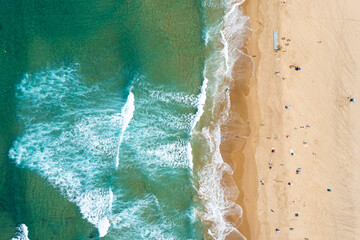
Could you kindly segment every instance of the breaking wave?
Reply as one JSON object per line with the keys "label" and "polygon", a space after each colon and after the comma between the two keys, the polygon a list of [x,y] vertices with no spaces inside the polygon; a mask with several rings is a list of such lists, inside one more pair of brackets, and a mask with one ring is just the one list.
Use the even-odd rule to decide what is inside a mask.
{"label": "breaking wave", "polygon": [[28,237],[28,229],[26,225],[24,224],[20,224],[16,229],[17,231],[15,235],[11,240],[31,240]]}

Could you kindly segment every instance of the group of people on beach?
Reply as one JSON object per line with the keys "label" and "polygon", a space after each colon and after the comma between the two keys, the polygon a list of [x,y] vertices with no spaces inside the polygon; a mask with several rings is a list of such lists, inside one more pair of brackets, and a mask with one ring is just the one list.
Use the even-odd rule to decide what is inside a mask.
{"label": "group of people on beach", "polygon": [[[300,71],[301,67],[295,64],[291,64],[293,65],[289,65],[290,69],[294,69],[296,71]],[[273,161],[270,157],[268,164],[269,169],[272,170],[273,168]],[[299,175],[302,171],[302,167],[298,167],[295,171],[295,174]],[[350,103],[355,103],[355,98],[351,96],[348,99]],[[280,234],[280,228],[278,227],[276,228],[275,229],[275,233],[276,235]],[[277,152],[275,148],[271,148],[271,155],[275,154]],[[285,105],[285,110],[290,110],[292,106],[293,105]],[[308,147],[308,141],[304,140],[303,139],[303,143],[304,147]],[[290,149],[290,155],[295,157],[295,153],[293,149]],[[260,180],[261,185],[265,185],[265,180]],[[293,185],[293,183],[291,182],[287,182],[288,187]],[[332,192],[332,188],[327,188],[326,191],[328,192]],[[300,213],[295,213],[294,216],[296,217],[300,217]],[[310,124],[306,124],[306,129],[307,129],[311,128]],[[290,232],[291,231],[295,231],[293,227],[289,227]],[[275,72],[275,75],[280,75],[280,72]],[[315,151],[311,154],[316,157],[316,155]],[[271,212],[275,213],[275,210],[271,208]],[[290,138],[290,137],[289,133],[288,135],[287,133],[286,138]],[[292,201],[294,202],[292,203],[296,203],[296,199]],[[305,128],[304,126],[300,126],[300,128]],[[295,127],[294,130],[297,130],[297,127]],[[281,79],[285,80],[285,77]],[[303,116],[303,113],[299,115]],[[308,240],[308,238],[305,238],[305,240]],[[270,138],[268,137],[268,139],[272,139]]]}
{"label": "group of people on beach", "polygon": [[[295,64],[291,65],[290,64],[290,68],[295,70],[296,71],[300,71],[301,69],[302,68]],[[273,161],[270,157],[268,164],[271,171],[273,168]],[[351,103],[355,103],[355,97],[349,96],[347,100]],[[297,174],[301,174],[302,168],[300,167],[296,169],[295,173]],[[275,228],[275,233],[276,235],[280,234],[280,228]],[[271,148],[271,154],[275,154],[277,152],[275,148]],[[291,105],[285,105],[285,110],[289,110],[291,109]],[[303,143],[306,148],[308,145],[308,141],[304,140],[303,139]],[[290,149],[290,154],[291,156],[295,156],[293,149]],[[265,180],[260,180],[261,185],[265,185]],[[294,214],[295,218],[300,216],[299,212]],[[326,191],[328,192],[332,192],[332,188],[327,188]],[[292,186],[294,184],[291,182],[287,182],[288,186]],[[306,124],[306,129],[311,128],[310,124]],[[289,227],[290,232],[291,231],[295,231],[293,227]],[[275,75],[280,75],[280,72],[275,72]],[[315,151],[311,154],[316,157],[316,155]],[[271,209],[271,212],[275,213],[274,209]],[[289,133],[287,136],[286,134],[286,138],[290,137]],[[300,128],[305,128],[305,126],[300,126]],[[293,203],[296,203],[296,200],[293,200]],[[297,126],[293,129],[297,130]],[[309,238],[305,238],[305,240],[309,240]],[[299,115],[303,116],[303,113]],[[268,137],[268,139],[272,139],[270,138]]]}

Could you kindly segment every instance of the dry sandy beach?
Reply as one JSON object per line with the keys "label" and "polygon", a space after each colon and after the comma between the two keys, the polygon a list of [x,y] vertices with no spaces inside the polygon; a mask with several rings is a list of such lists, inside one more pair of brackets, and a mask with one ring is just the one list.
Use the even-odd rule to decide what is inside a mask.
{"label": "dry sandy beach", "polygon": [[[241,191],[237,201],[244,209],[244,220],[238,229],[249,239],[317,239],[359,239],[360,233],[360,101],[360,7],[358,0],[262,0],[248,0],[244,5],[246,14],[250,16],[253,35],[247,46],[255,64],[254,75],[249,81],[250,73],[241,76],[231,89],[233,119],[237,115],[241,121],[230,121],[224,128],[241,137],[221,146],[224,159],[235,167],[234,179]],[[281,50],[274,52],[273,31],[278,31]],[[290,65],[297,65],[302,69],[297,71]],[[349,97],[355,97],[355,103],[349,101]]]}

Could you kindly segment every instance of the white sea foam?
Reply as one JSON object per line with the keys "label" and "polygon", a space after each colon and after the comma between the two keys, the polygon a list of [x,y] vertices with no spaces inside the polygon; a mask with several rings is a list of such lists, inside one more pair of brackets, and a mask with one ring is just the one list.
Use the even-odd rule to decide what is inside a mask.
{"label": "white sea foam", "polygon": [[239,2],[237,1],[231,0],[226,3],[226,8],[227,10],[224,17],[222,31],[221,29],[222,42],[224,46],[223,50],[223,55],[225,59],[226,68],[225,73],[225,77],[232,77],[233,68],[236,61],[242,56],[247,56],[242,50],[243,45],[245,41],[249,36],[249,32],[252,30],[248,26],[249,17],[244,16],[243,10],[241,6],[245,0]]}
{"label": "white sea foam", "polygon": [[[50,183],[59,188],[67,196],[69,200],[77,204],[83,216],[97,227],[101,236],[105,236],[110,226],[108,218],[110,214],[113,195],[110,188],[104,183],[100,183],[99,179],[106,178],[116,156],[118,126],[124,122],[124,115],[116,111],[116,105],[113,109],[109,109],[113,100],[121,101],[121,97],[115,93],[103,92],[99,86],[86,86],[81,82],[76,70],[77,65],[68,68],[62,67],[41,72],[33,75],[27,74],[18,86],[16,94],[18,98],[18,116],[25,124],[25,130],[22,136],[15,141],[8,155],[20,166],[30,168],[48,179]],[[99,103],[97,96],[106,96],[102,99]]]}
{"label": "white sea foam", "polygon": [[[141,85],[135,87],[141,88],[141,94],[137,94],[136,104],[138,120],[132,122],[132,130],[136,129],[136,134],[132,135],[132,144],[126,147],[129,152],[138,154],[139,159],[144,159],[143,165],[157,165],[162,166],[187,168],[192,166],[192,160],[189,153],[188,141],[183,139],[186,138],[186,134],[191,128],[194,117],[194,113],[180,113],[177,109],[187,108],[192,112],[196,104],[198,98],[180,91],[165,89],[160,85],[141,83]],[[125,148],[123,154],[127,154]]]}
{"label": "white sea foam", "polygon": [[196,125],[200,119],[202,115],[204,112],[204,107],[206,100],[206,91],[208,80],[205,76],[201,87],[201,91],[198,97],[197,106],[197,111],[194,118],[192,124],[192,128],[190,129],[194,129]]}
{"label": "white sea foam", "polygon": [[[220,152],[220,128],[218,127],[213,131],[209,132],[209,128],[204,128],[202,134],[207,138],[208,142],[211,146],[213,154],[211,163],[207,164],[199,173],[199,185],[198,192],[200,197],[205,203],[205,211],[202,215],[203,220],[213,223],[212,227],[208,230],[208,234],[212,236],[216,239],[226,239],[226,237],[231,231],[232,234],[237,233],[236,224],[239,223],[242,215],[242,209],[234,201],[236,200],[238,193],[236,186],[232,184],[231,180],[224,183],[224,175],[231,176],[233,172],[230,166],[223,161]],[[226,219],[230,216],[236,219],[234,222],[230,222]],[[242,234],[238,233],[238,239],[242,239]]]}
{"label": "white sea foam", "polygon": [[26,225],[25,224],[21,224],[15,229],[17,230],[16,235],[10,240],[29,240],[28,233],[28,229]]}
{"label": "white sea foam", "polygon": [[191,144],[192,143],[188,142],[187,147],[188,160],[189,162],[188,164],[190,169],[193,169],[193,160],[192,149]]}
{"label": "white sea foam", "polygon": [[121,132],[119,137],[119,141],[117,151],[115,167],[118,168],[119,162],[119,156],[121,144],[123,140],[124,134],[133,116],[135,109],[134,100],[135,102],[134,95],[130,90],[130,92],[128,96],[127,101],[123,108],[122,107],[121,115],[122,119],[121,128]]}
{"label": "white sea foam", "polygon": [[[117,209],[121,209],[118,213],[114,213],[114,215],[118,221],[113,221],[112,224],[113,228],[121,231],[121,235],[126,237],[123,239],[128,239],[128,236],[132,236],[133,239],[175,239],[180,239],[175,237],[174,237],[171,231],[169,231],[169,226],[176,224],[172,219],[165,218],[159,219],[154,219],[154,213],[158,212],[162,207],[157,198],[152,194],[144,194],[141,198],[135,199],[133,201],[126,203],[126,207],[120,207]],[[137,216],[145,216],[146,216],[145,220]],[[146,220],[148,218],[153,218],[153,221]]]}
{"label": "white sea foam", "polygon": [[[248,17],[244,16],[241,5],[244,1],[223,1],[223,6],[225,13],[222,23],[216,27],[210,27],[208,32],[207,41],[220,41],[224,47],[215,50],[214,54],[207,59],[206,66],[206,70],[204,74],[209,80],[208,87],[212,102],[210,105],[213,106],[208,127],[204,127],[196,137],[204,139],[208,144],[210,158],[205,160],[205,164],[198,173],[199,182],[198,193],[205,207],[205,211],[200,214],[204,221],[212,223],[207,234],[215,239],[224,239],[228,236],[234,239],[246,239],[237,229],[242,217],[242,208],[234,202],[238,195],[238,190],[232,178],[233,171],[230,166],[223,161],[220,151],[220,146],[223,136],[220,130],[221,127],[228,119],[230,107],[230,95],[225,89],[230,87],[235,64],[241,56],[247,56],[242,50],[244,41],[247,39],[250,29],[248,27]],[[217,7],[211,0],[208,6],[213,9]],[[210,46],[218,45],[215,43]],[[231,215],[232,221],[229,221]]]}
{"label": "white sea foam", "polygon": [[[196,107],[197,109],[196,113],[193,118],[191,126],[191,132],[193,132],[197,124],[200,120],[204,112],[204,106],[206,102],[206,92],[208,80],[205,76],[201,87],[200,93],[198,96]],[[187,152],[188,156],[189,164],[190,169],[193,169],[193,159],[191,143],[189,141],[187,147]]]}
{"label": "white sea foam", "polygon": [[170,103],[180,105],[195,105],[197,101],[197,97],[192,95],[187,94],[183,92],[178,92],[170,91],[163,89],[160,88],[162,87],[158,87],[158,89],[149,91],[151,97],[166,103]]}
{"label": "white sea foam", "polygon": [[[150,84],[146,85],[145,81],[138,81],[130,91],[125,102],[120,92],[112,92],[98,84],[86,85],[77,71],[78,65],[49,69],[31,75],[27,73],[17,87],[16,95],[18,101],[17,112],[18,118],[25,124],[25,129],[21,137],[17,138],[9,152],[9,156],[18,166],[31,169],[47,179],[52,185],[60,189],[67,198],[78,206],[83,217],[96,226],[101,237],[109,234],[120,235],[130,227],[141,231],[134,231],[130,233],[146,239],[176,239],[167,229],[169,225],[174,225],[174,220],[163,214],[160,208],[151,197],[144,199],[137,205],[118,205],[123,194],[121,187],[112,183],[113,174],[118,173],[124,167],[142,167],[143,171],[159,167],[171,169],[192,167],[189,144],[184,133],[188,132],[194,118],[192,112],[198,100],[196,96]],[[145,216],[152,206],[157,206],[162,222],[156,221],[149,226]],[[114,160],[118,161],[118,171],[114,172]],[[135,106],[137,115],[133,120]],[[133,213],[126,216],[126,212]],[[185,114],[182,109],[187,109]],[[148,206],[144,209],[139,207]]]}

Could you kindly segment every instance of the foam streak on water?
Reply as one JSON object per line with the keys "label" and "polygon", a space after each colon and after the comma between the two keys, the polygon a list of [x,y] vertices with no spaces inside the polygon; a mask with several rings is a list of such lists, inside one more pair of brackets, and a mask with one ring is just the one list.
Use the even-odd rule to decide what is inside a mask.
{"label": "foam streak on water", "polygon": [[131,91],[128,96],[127,101],[123,108],[121,112],[122,119],[121,130],[117,151],[115,167],[118,168],[119,162],[119,155],[121,144],[123,140],[124,134],[133,116],[135,109],[134,103],[135,99],[134,100],[134,95]]}
{"label": "foam streak on water", "polygon": [[204,112],[204,107],[206,100],[206,92],[208,80],[205,76],[203,83],[201,87],[201,89],[200,93],[198,97],[197,107],[197,111],[194,118],[192,125],[192,130],[194,129],[196,125],[199,121],[201,117]]}

